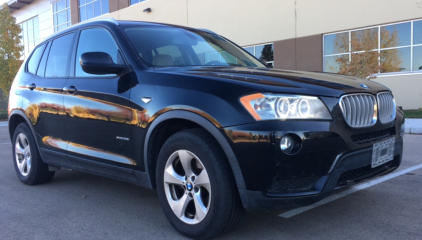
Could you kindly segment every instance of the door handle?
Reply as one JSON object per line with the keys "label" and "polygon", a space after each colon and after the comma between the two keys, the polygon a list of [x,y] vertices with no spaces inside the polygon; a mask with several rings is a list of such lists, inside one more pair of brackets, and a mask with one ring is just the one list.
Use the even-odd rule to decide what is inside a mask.
{"label": "door handle", "polygon": [[36,87],[35,83],[30,83],[32,84],[27,84],[26,87],[31,90],[35,89]]}
{"label": "door handle", "polygon": [[63,91],[69,93],[73,93],[77,91],[77,88],[75,86],[71,86],[69,87],[65,87],[64,86]]}

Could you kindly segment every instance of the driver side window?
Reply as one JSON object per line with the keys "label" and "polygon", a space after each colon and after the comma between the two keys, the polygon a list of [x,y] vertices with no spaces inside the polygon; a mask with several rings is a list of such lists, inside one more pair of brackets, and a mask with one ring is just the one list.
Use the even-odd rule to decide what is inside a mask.
{"label": "driver side window", "polygon": [[[83,53],[88,52],[103,52],[108,53],[116,64],[124,65],[124,62],[119,51],[119,49],[114,39],[110,33],[106,30],[101,28],[94,29],[89,29],[81,31],[79,39],[76,57],[75,72],[75,77],[98,77],[98,75],[90,74],[83,71],[80,62],[80,58]],[[109,74],[107,75],[101,75],[104,76],[117,76],[114,74]]]}

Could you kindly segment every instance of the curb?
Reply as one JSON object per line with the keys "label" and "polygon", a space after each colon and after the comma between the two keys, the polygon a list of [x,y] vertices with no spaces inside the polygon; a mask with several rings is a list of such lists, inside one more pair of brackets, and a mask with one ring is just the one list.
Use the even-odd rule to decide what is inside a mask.
{"label": "curb", "polygon": [[422,134],[422,127],[411,127],[409,133],[418,134]]}
{"label": "curb", "polygon": [[405,121],[405,133],[422,134],[422,119],[412,119],[406,118]]}

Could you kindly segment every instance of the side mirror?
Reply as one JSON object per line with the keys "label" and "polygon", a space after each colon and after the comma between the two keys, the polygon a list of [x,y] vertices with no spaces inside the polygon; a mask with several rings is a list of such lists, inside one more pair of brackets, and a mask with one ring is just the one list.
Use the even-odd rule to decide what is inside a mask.
{"label": "side mirror", "polygon": [[113,62],[113,60],[109,54],[104,52],[86,52],[81,55],[80,59],[80,63],[83,70],[87,73],[100,75],[109,74],[120,74],[127,67],[124,65],[120,65]]}

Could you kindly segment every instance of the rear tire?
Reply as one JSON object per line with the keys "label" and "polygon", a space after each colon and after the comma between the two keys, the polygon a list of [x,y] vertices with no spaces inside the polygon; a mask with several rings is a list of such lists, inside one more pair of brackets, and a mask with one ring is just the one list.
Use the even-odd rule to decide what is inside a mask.
{"label": "rear tire", "polygon": [[56,172],[48,170],[48,165],[43,162],[40,155],[33,135],[29,127],[26,123],[22,123],[17,126],[12,139],[12,144],[13,160],[15,169],[19,179],[25,184],[29,185],[33,185],[50,182],[53,178],[55,173]]}
{"label": "rear tire", "polygon": [[176,230],[187,237],[198,239],[206,239],[217,236],[234,228],[240,221],[244,211],[239,198],[238,191],[230,170],[228,163],[215,140],[203,129],[191,129],[176,133],[169,138],[162,147],[158,159],[156,171],[156,183],[160,203],[167,218]]}

